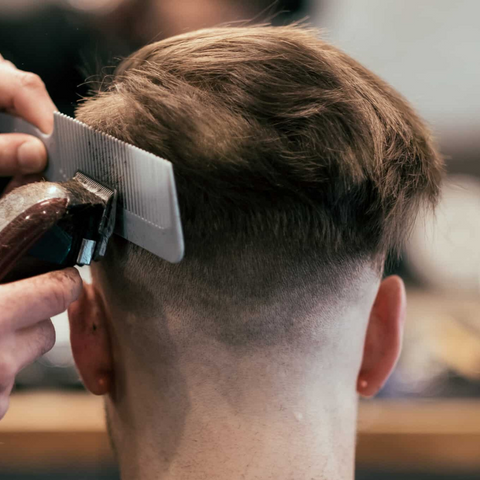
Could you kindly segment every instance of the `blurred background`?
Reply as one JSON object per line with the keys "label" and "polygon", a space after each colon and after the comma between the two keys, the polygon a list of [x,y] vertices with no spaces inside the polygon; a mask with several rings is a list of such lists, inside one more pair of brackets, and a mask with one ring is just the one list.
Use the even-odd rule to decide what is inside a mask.
{"label": "blurred background", "polygon": [[[155,40],[204,27],[245,21],[283,24],[302,19],[322,29],[323,37],[353,56],[403,93],[429,122],[446,157],[448,174],[436,218],[426,215],[419,219],[401,262],[392,268],[407,281],[409,305],[404,349],[398,367],[379,397],[360,404],[357,473],[357,480],[480,479],[480,79],[480,2],[473,0],[277,0],[71,0],[0,0],[0,53],[19,68],[40,74],[60,112],[73,116],[75,104],[102,75],[111,73],[118,60],[140,47]],[[54,350],[20,373],[7,416],[0,422],[0,479],[119,479],[106,437],[101,400],[84,392],[74,367],[70,351],[67,319],[62,315],[54,320],[58,340]]]}

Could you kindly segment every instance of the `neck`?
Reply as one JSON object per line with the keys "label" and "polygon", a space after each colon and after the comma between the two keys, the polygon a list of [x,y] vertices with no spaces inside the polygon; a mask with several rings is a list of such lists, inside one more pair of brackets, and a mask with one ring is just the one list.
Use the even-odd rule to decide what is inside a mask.
{"label": "neck", "polygon": [[341,381],[342,372],[335,374],[314,365],[322,365],[321,360],[308,361],[304,358],[292,358],[280,352],[274,356],[233,354],[217,348],[214,352],[205,347],[192,356],[192,362],[182,359],[165,369],[157,369],[153,376],[133,357],[123,363],[130,366],[128,371],[118,372],[117,392],[107,400],[109,428],[120,465],[122,480],[136,480],[267,479],[285,480],[298,479],[324,479],[353,480],[356,414],[355,382]]}

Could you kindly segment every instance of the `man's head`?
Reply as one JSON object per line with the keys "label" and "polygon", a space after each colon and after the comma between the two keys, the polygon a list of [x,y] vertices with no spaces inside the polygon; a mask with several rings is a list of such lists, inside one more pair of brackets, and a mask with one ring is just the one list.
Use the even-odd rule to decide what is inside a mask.
{"label": "man's head", "polygon": [[[94,127],[173,162],[186,245],[185,259],[175,266],[119,239],[113,239],[106,259],[93,270],[97,291],[72,314],[72,342],[81,373],[92,392],[103,393],[109,390],[95,387],[98,372],[112,368],[111,358],[92,346],[86,362],[82,357],[88,333],[95,314],[84,305],[105,304],[109,336],[123,356],[128,355],[152,376],[171,363],[208,363],[207,356],[235,358],[239,366],[244,358],[270,358],[271,364],[289,357],[321,365],[349,391],[354,392],[359,371],[364,395],[374,394],[385,380],[398,355],[404,300],[403,284],[397,277],[386,279],[379,288],[386,254],[399,251],[422,205],[434,205],[438,194],[442,162],[431,142],[429,132],[402,97],[380,79],[339,50],[318,39],[311,31],[296,27],[253,27],[203,30],[148,45],[122,62],[106,88],[78,108],[77,118]],[[100,369],[89,365],[97,356]],[[78,311],[90,312],[80,321]]]}

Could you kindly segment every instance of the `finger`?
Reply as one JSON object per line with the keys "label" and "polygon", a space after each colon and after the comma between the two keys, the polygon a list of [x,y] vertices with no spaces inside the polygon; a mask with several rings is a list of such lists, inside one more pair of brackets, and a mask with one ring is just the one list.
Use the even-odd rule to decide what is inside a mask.
{"label": "finger", "polygon": [[4,385],[0,384],[0,394],[1,396],[6,395],[10,395],[11,392],[15,384],[15,376],[14,376]]}
{"label": "finger", "polygon": [[6,334],[2,335],[0,363],[0,396],[2,396],[4,391],[8,389],[8,387],[12,382],[15,378],[16,372],[16,363],[13,356],[11,347],[14,343],[14,333]]}
{"label": "finger", "polygon": [[0,420],[3,419],[8,410],[10,401],[10,396],[5,394],[6,395],[2,394],[0,396]]}
{"label": "finger", "polygon": [[43,355],[51,350],[55,344],[56,336],[54,325],[50,319],[46,319],[28,327],[18,330],[15,334],[15,359],[17,367],[15,372],[17,373]]}
{"label": "finger", "polygon": [[14,341],[13,336],[9,338],[7,343],[3,341],[2,348],[2,354],[0,358],[0,396],[3,396],[5,394],[9,394],[15,382],[16,373],[18,372],[17,363],[10,349],[7,348],[7,345],[12,345]]}
{"label": "finger", "polygon": [[21,117],[36,126],[45,133],[50,133],[53,129],[53,112],[57,110],[47,91],[43,82],[38,75],[13,68],[0,61],[0,109],[7,110]]}
{"label": "finger", "polygon": [[52,349],[55,343],[56,335],[54,326],[50,318],[31,326],[6,335],[2,336],[2,344],[0,360],[0,395],[9,395],[14,385],[16,376],[21,370]]}
{"label": "finger", "polygon": [[75,268],[54,272],[0,286],[0,335],[27,327],[47,318],[63,312],[73,302],[78,299],[82,289],[82,279]]}
{"label": "finger", "polygon": [[7,60],[0,54],[0,62],[2,62],[2,64],[9,67],[10,68],[16,69],[16,67],[11,61]]}
{"label": "finger", "polygon": [[10,134],[4,134],[0,135],[0,176],[11,176],[21,174],[41,172],[45,169],[47,162],[47,152],[43,143],[38,138],[24,134],[12,133]]}

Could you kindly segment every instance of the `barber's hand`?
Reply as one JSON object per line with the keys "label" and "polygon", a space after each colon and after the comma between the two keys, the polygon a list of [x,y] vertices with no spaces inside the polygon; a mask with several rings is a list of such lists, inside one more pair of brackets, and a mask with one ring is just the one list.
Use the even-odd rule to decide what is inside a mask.
{"label": "barber's hand", "polygon": [[0,286],[0,420],[8,410],[9,398],[17,373],[52,348],[55,342],[55,332],[54,327],[49,317],[56,315],[66,310],[71,303],[78,299],[82,289],[82,281],[76,269],[70,268],[65,270],[53,272],[32,278]]}
{"label": "barber's hand", "polygon": [[[0,286],[0,420],[5,415],[9,404],[9,398],[17,373],[52,348],[55,342],[55,329],[49,317],[56,315],[66,310],[70,304],[78,298],[82,289],[82,281],[77,271],[71,268]],[[0,110],[16,115],[33,124],[46,134],[53,130],[53,113],[57,109],[48,94],[42,81],[37,75],[17,69],[11,62],[7,61],[0,55]],[[42,142],[33,136],[18,133],[0,134],[0,177],[14,177],[7,190],[33,179],[32,174],[38,174],[45,169],[47,162],[47,152]]]}
{"label": "barber's hand", "polygon": [[[43,132],[47,134],[53,130],[53,112],[57,110],[47,91],[43,82],[37,75],[19,70],[10,62],[6,60],[0,54],[0,110],[20,117],[36,126]],[[14,184],[10,188],[26,182],[29,174],[40,173],[45,169],[47,162],[47,152],[42,142],[33,136],[17,133],[0,134],[0,177],[15,177]]]}

